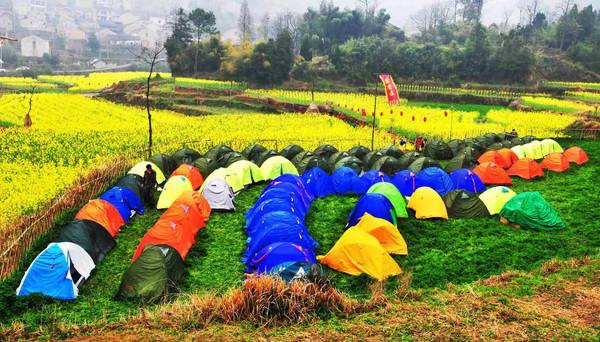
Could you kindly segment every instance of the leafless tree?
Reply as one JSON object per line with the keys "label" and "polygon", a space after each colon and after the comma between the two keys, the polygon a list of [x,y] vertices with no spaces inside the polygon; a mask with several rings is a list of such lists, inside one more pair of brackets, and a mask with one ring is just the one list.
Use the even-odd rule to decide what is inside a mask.
{"label": "leafless tree", "polygon": [[576,4],[576,0],[563,0],[558,3],[557,8],[559,12],[559,16],[564,16],[568,14],[571,10],[574,5]]}
{"label": "leafless tree", "polygon": [[378,7],[378,0],[357,0],[358,5],[362,8],[366,17],[368,17],[373,16]]}
{"label": "leafless tree", "polygon": [[259,26],[258,31],[259,37],[265,41],[268,41],[271,36],[272,31],[271,28],[271,18],[268,12],[263,17]]}
{"label": "leafless tree", "polygon": [[33,100],[33,99],[36,89],[35,85],[34,87],[33,85],[29,93],[29,106],[28,111],[25,116],[24,121],[24,126],[25,128],[29,128],[33,125],[32,120],[30,115],[32,110]]}
{"label": "leafless tree", "polygon": [[247,0],[243,0],[240,11],[240,16],[238,20],[238,28],[240,36],[240,42],[252,41],[253,39],[254,26],[253,22],[253,18],[250,11],[249,5]]}
{"label": "leafless tree", "polygon": [[499,28],[501,32],[505,33],[509,31],[510,29],[510,21],[514,13],[512,8],[508,7],[504,9],[503,14],[503,18]]}
{"label": "leafless tree", "polygon": [[450,23],[453,14],[452,11],[453,4],[449,2],[438,2],[422,9],[410,18],[417,29],[422,34],[433,31],[445,25]]}
{"label": "leafless tree", "polygon": [[273,35],[276,36],[282,32],[287,31],[290,35],[294,44],[294,48],[296,52],[298,52],[300,43],[302,36],[302,28],[303,20],[302,16],[294,13],[290,11],[286,11],[277,15],[273,22],[273,28],[272,26]]}
{"label": "leafless tree", "polygon": [[148,158],[152,157],[153,138],[152,117],[150,100],[151,82],[157,63],[164,59],[163,54],[165,50],[164,44],[158,42],[151,48],[143,47],[140,53],[135,54],[136,59],[149,66],[149,71],[146,84],[145,97],[145,103],[147,112],[148,124]]}
{"label": "leafless tree", "polygon": [[521,16],[520,20],[521,24],[530,25],[532,24],[536,16],[540,12],[542,5],[542,0],[529,0],[523,2],[519,7],[520,12]]}

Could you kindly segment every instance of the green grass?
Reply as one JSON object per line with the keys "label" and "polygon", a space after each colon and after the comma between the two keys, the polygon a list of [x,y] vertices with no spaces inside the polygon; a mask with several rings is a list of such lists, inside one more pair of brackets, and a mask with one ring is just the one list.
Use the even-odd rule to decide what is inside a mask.
{"label": "green grass", "polygon": [[446,109],[451,111],[474,112],[479,112],[481,117],[484,117],[489,111],[506,109],[506,107],[500,106],[487,105],[469,104],[440,103],[436,102],[410,101],[408,101],[408,106],[428,108],[433,108]]}
{"label": "green grass", "polygon": [[[399,228],[409,245],[409,257],[395,257],[405,271],[413,272],[412,287],[424,289],[443,288],[449,283],[466,284],[508,270],[530,271],[553,258],[563,259],[588,255],[597,255],[600,251],[600,235],[596,226],[600,219],[600,211],[592,204],[600,202],[596,184],[600,170],[600,143],[592,141],[560,141],[565,146],[579,145],[588,152],[592,160],[588,165],[574,168],[563,174],[549,173],[545,179],[536,181],[516,180],[515,191],[539,191],[564,219],[569,228],[555,232],[541,232],[517,229],[499,223],[497,218],[441,221],[421,221],[410,219],[399,223]],[[140,312],[139,305],[114,301],[122,275],[129,265],[130,259],[141,238],[160,216],[160,212],[152,210],[144,216],[138,217],[117,236],[117,246],[99,266],[90,280],[82,288],[80,298],[70,304],[37,297],[18,299],[13,295],[22,275],[23,269],[0,284],[0,323],[25,322],[27,329],[46,328],[64,323],[77,324],[104,319],[114,321]],[[222,293],[239,286],[244,278],[244,266],[239,259],[245,249],[244,214],[254,203],[265,185],[254,187],[241,193],[236,199],[238,210],[234,213],[214,213],[206,228],[199,233],[197,241],[186,261],[188,273],[180,283],[181,293]],[[358,198],[354,197],[330,197],[315,201],[306,219],[310,234],[321,244],[317,249],[318,254],[326,254],[343,233],[347,218]],[[360,299],[369,296],[368,286],[372,281],[367,276],[353,277],[325,268],[325,272],[341,291]],[[74,211],[66,214],[56,227],[34,250],[38,252],[57,235],[61,226],[73,217]],[[395,287],[398,279],[391,279],[386,286],[389,291]],[[519,290],[525,294],[534,284],[523,284]],[[31,252],[24,264],[28,265],[36,255]]]}

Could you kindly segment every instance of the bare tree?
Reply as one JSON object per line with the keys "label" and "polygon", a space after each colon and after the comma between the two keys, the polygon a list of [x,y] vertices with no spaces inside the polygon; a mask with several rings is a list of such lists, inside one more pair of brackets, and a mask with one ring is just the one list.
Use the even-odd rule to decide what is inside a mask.
{"label": "bare tree", "polygon": [[164,59],[163,54],[165,50],[164,44],[156,42],[153,48],[149,48],[143,47],[140,53],[134,56],[140,61],[149,66],[149,73],[147,79],[145,94],[145,103],[147,112],[148,124],[148,159],[152,156],[153,139],[152,118],[150,99],[151,82],[157,63]]}
{"label": "bare tree", "polygon": [[501,23],[499,28],[500,32],[507,33],[510,29],[510,21],[512,17],[514,12],[513,11],[510,7],[508,7],[504,9],[503,14],[503,19]]}
{"label": "bare tree", "polygon": [[411,17],[412,22],[422,35],[426,33],[434,31],[441,27],[450,23],[453,13],[453,4],[450,2],[438,2],[422,9]]}
{"label": "bare tree", "polygon": [[294,44],[294,50],[298,52],[300,43],[302,36],[302,28],[303,20],[302,16],[294,13],[290,11],[286,11],[277,15],[273,22],[273,35],[276,36],[282,32],[287,31],[290,35]]}
{"label": "bare tree", "polygon": [[245,42],[253,40],[253,33],[254,27],[253,20],[247,0],[243,0],[240,11],[240,16],[238,20],[238,28],[240,36],[240,42]]}
{"label": "bare tree", "polygon": [[28,111],[25,116],[24,121],[24,126],[25,128],[29,128],[33,125],[32,120],[30,115],[32,110],[33,100],[34,95],[36,90],[36,86],[32,86],[31,91],[28,93],[30,94],[29,99],[29,106]]}
{"label": "bare tree", "polygon": [[376,0],[357,0],[358,5],[362,8],[366,17],[370,17],[373,16],[378,7],[378,1]]}
{"label": "bare tree", "polygon": [[259,37],[265,41],[268,41],[271,36],[272,33],[271,28],[271,18],[268,12],[263,17],[261,21],[261,23],[258,29],[258,31]]}
{"label": "bare tree", "polygon": [[558,3],[557,7],[560,16],[564,16],[568,14],[571,10],[574,5],[576,4],[576,0],[563,0]]}
{"label": "bare tree", "polygon": [[532,25],[535,18],[541,9],[542,4],[542,0],[529,0],[522,3],[519,7],[520,12],[521,16],[520,20],[521,24]]}

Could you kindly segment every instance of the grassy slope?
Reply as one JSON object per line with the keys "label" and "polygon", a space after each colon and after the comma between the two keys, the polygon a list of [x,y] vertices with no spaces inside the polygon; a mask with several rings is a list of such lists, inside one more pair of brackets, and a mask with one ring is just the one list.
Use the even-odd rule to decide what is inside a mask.
{"label": "grassy slope", "polygon": [[[600,218],[600,213],[589,203],[598,203],[600,195],[597,191],[591,191],[600,172],[600,144],[596,142],[579,142],[590,154],[593,163],[561,175],[551,174],[544,180],[531,182],[516,181],[516,191],[540,191],[567,222],[569,228],[560,232],[537,232],[510,228],[492,219],[478,220],[452,220],[448,222],[410,220],[400,223],[400,229],[408,242],[410,256],[398,259],[404,269],[413,273],[413,288],[445,287],[447,283],[464,284],[512,269],[525,271],[532,270],[551,258],[566,258],[598,253],[600,242],[596,224]],[[139,306],[111,300],[118,288],[120,280],[141,237],[160,215],[158,211],[152,211],[145,216],[136,218],[117,238],[117,247],[99,267],[90,281],[82,289],[81,296],[75,303],[59,303],[37,298],[15,299],[13,294],[21,273],[0,284],[0,305],[5,306],[0,314],[0,322],[23,321],[30,330],[40,327],[47,329],[62,323],[80,324],[105,318],[110,322],[139,312]],[[228,214],[216,213],[205,230],[201,232],[197,243],[187,259],[189,274],[182,282],[181,289],[184,293],[224,292],[239,285],[243,277],[243,266],[238,260],[244,250],[243,213],[253,204],[263,187],[254,187],[238,196],[238,212]],[[325,254],[341,235],[348,215],[357,199],[332,197],[316,201],[307,219],[309,229],[314,238],[322,244],[317,251]],[[369,296],[368,285],[372,282],[366,277],[351,277],[326,269],[340,290],[357,297]],[[388,294],[396,287],[396,279],[388,283]],[[567,147],[576,142],[562,142]]]}

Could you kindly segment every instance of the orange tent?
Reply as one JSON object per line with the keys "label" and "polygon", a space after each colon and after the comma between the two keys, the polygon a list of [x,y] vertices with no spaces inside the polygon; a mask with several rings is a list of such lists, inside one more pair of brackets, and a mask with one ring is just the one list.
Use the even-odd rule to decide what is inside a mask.
{"label": "orange tent", "polygon": [[515,152],[510,149],[506,148],[504,148],[497,151],[497,152],[504,157],[505,160],[509,161],[511,167],[515,162],[517,162],[519,159]]}
{"label": "orange tent", "polygon": [[87,220],[95,222],[105,228],[112,237],[116,236],[125,223],[119,212],[113,205],[106,201],[99,199],[88,202],[76,215],[76,220]]}
{"label": "orange tent", "polygon": [[480,156],[478,160],[479,164],[489,163],[493,163],[500,167],[504,169],[509,168],[512,164],[510,160],[511,159],[506,159],[503,154],[502,154],[498,151],[489,151]]}
{"label": "orange tent", "polygon": [[198,189],[203,185],[204,179],[202,175],[199,170],[195,167],[187,164],[184,164],[177,168],[170,177],[177,176],[183,176],[187,178],[191,183],[194,190]]}
{"label": "orange tent", "polygon": [[583,165],[589,161],[589,158],[585,151],[579,147],[572,147],[567,150],[563,153],[564,155],[570,163],[575,163],[579,165]]}
{"label": "orange tent", "polygon": [[533,179],[537,177],[544,177],[545,175],[543,170],[540,166],[534,159],[528,158],[522,158],[515,163],[508,171],[509,176],[517,176],[524,179],[529,180]]}
{"label": "orange tent", "polygon": [[494,163],[488,163],[484,163],[476,167],[473,171],[476,175],[477,174],[484,184],[489,185],[491,184],[496,185],[512,185],[512,181],[506,171]]}
{"label": "orange tent", "polygon": [[199,230],[205,227],[205,222],[210,213],[210,209],[205,198],[197,192],[188,191],[183,193],[163,215],[160,219],[146,234],[142,239],[132,259],[132,264],[141,255],[145,247],[149,245],[165,245],[173,248],[178,251],[184,261],[189,251],[195,242],[195,237]]}
{"label": "orange tent", "polygon": [[566,156],[561,153],[552,153],[547,155],[541,163],[541,167],[552,171],[561,173],[566,171],[570,168],[570,164]]}

